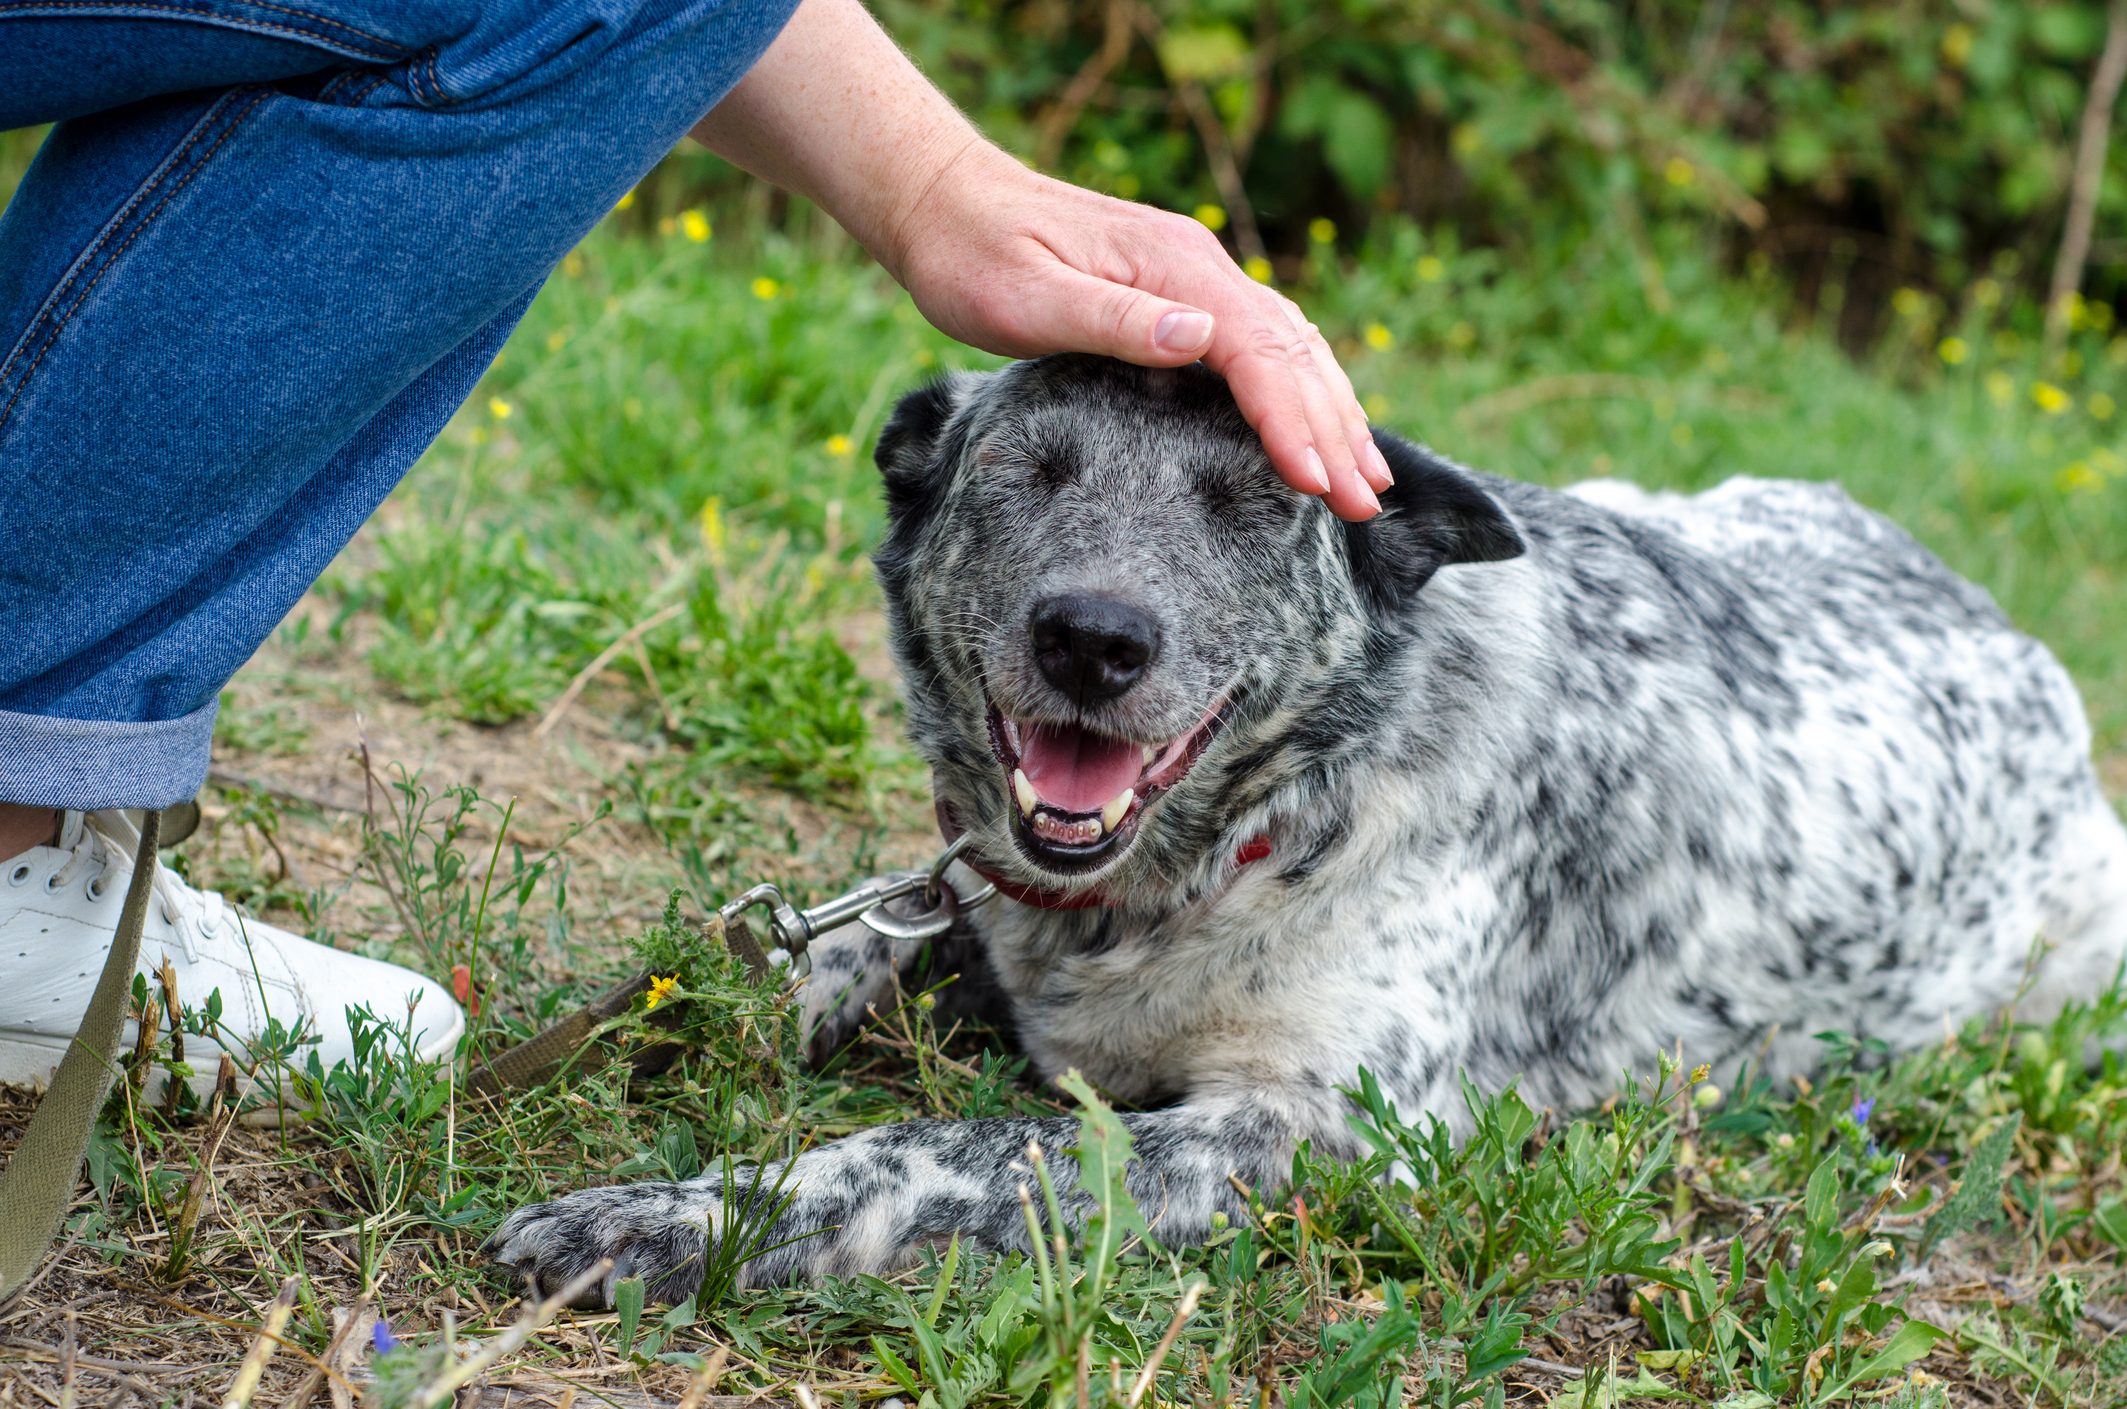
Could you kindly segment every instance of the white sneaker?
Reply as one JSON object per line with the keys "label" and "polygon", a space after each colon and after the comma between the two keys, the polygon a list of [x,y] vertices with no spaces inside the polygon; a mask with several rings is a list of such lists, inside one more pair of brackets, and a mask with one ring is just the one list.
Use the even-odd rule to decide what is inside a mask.
{"label": "white sneaker", "polygon": [[[187,1012],[204,1012],[210,993],[220,990],[219,1043],[187,1033],[184,1058],[202,1100],[209,1092],[224,1048],[242,1073],[259,1064],[250,1047],[263,1036],[270,1016],[316,1040],[287,1059],[302,1067],[313,1049],[326,1070],[353,1053],[346,1009],[361,1005],[393,1029],[411,1027],[415,1052],[429,1061],[450,1056],[465,1028],[463,1013],[446,989],[411,970],[349,954],[244,917],[214,892],[200,892],[158,861],[137,964],[159,996],[158,974],[166,956],[175,970],[179,1000]],[[138,828],[124,812],[66,813],[58,845],[36,847],[0,864],[0,1084],[31,1085],[49,1081],[79,1027],[116,931],[138,844]],[[266,1069],[239,1081],[246,1096],[274,1075]],[[131,1050],[137,1027],[128,1021],[122,1050]],[[149,1094],[155,1099],[164,1078],[159,1064]]]}

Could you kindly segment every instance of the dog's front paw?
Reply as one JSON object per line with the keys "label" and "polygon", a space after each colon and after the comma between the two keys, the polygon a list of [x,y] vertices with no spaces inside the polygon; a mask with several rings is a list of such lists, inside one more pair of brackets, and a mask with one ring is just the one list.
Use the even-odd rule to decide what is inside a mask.
{"label": "dog's front paw", "polygon": [[603,1259],[612,1259],[612,1268],[574,1300],[577,1307],[610,1306],[615,1285],[628,1277],[640,1277],[651,1299],[677,1303],[700,1286],[716,1226],[724,1210],[720,1191],[704,1179],[685,1183],[645,1183],[580,1190],[549,1202],[523,1207],[512,1213],[482,1249],[495,1261],[513,1269],[524,1280],[529,1297],[539,1299],[556,1294]]}
{"label": "dog's front paw", "polygon": [[808,1067],[818,1070],[853,1039],[877,1011],[890,1007],[895,989],[896,955],[894,942],[859,924],[815,943],[811,951],[813,970],[800,991],[801,1025]]}

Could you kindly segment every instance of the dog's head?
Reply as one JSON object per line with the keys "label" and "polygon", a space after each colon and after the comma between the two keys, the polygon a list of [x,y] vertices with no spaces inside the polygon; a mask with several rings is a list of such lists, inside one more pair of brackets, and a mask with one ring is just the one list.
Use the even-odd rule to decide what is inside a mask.
{"label": "dog's head", "polygon": [[1471,477],[1385,436],[1381,444],[1399,478],[1378,520],[1347,526],[1279,481],[1220,378],[1199,366],[1160,372],[1078,355],[1019,363],[991,375],[956,374],[903,399],[878,442],[891,528],[876,558],[907,689],[912,736],[932,766],[942,821],[970,832],[988,867],[1030,888],[1137,893],[1179,880],[1230,828],[1234,784],[1277,734],[1305,725],[1310,710],[1335,709],[1337,680],[1362,670],[1409,621],[1419,589],[1443,565],[1514,557],[1523,545],[1501,508]]}

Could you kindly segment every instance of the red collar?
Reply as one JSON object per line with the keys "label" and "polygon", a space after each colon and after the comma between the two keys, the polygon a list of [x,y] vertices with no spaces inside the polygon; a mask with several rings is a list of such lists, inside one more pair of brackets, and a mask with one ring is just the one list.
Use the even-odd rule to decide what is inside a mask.
{"label": "red collar", "polygon": [[[995,887],[1000,894],[1018,903],[1041,910],[1064,911],[1104,907],[1110,904],[1108,897],[1097,889],[1076,893],[1037,888],[1004,877],[990,867],[975,853],[969,851],[960,858],[962,862]],[[1259,834],[1241,845],[1235,852],[1235,866],[1245,866],[1270,857],[1274,848],[1268,834]],[[941,799],[934,805],[941,834],[948,843],[957,840],[962,831]]]}

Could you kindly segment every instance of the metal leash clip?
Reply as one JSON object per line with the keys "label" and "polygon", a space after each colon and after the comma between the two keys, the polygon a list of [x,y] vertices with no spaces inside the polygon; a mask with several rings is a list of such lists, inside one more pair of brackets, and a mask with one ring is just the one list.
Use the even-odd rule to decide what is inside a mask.
{"label": "metal leash clip", "polygon": [[772,940],[765,962],[774,967],[789,966],[791,978],[802,978],[810,972],[809,945],[823,935],[855,921],[894,941],[921,941],[945,934],[959,914],[988,902],[997,892],[992,884],[963,899],[944,874],[967,848],[971,839],[964,835],[945,849],[928,868],[895,871],[866,881],[842,895],[806,909],[796,909],[773,882],[755,885],[719,909],[718,915],[728,933],[742,928],[742,912],[759,906],[766,914]]}

